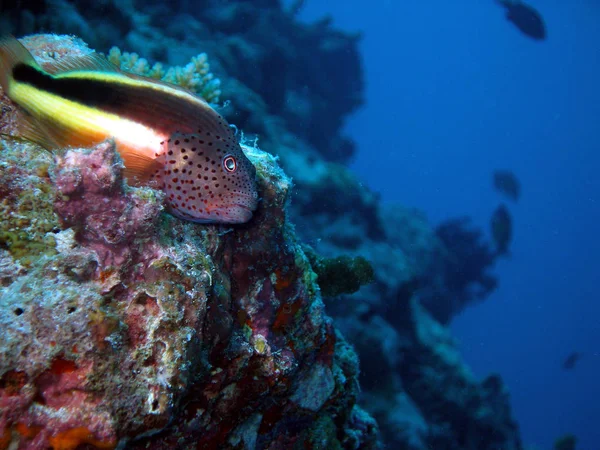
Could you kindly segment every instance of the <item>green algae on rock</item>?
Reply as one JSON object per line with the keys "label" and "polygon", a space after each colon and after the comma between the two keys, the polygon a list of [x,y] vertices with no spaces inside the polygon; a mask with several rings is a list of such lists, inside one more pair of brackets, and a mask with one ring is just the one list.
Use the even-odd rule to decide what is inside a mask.
{"label": "green algae on rock", "polygon": [[33,149],[19,142],[0,141],[0,214],[2,218],[0,225],[0,248],[8,251],[11,256],[25,266],[29,266],[41,256],[54,254],[56,242],[53,232],[59,231],[59,221],[53,209],[54,189],[50,183],[48,170],[52,163],[51,155],[39,149]]}
{"label": "green algae on rock", "polygon": [[344,294],[351,294],[359,290],[361,286],[368,284],[374,281],[374,271],[371,265],[364,257],[360,256],[351,257],[346,255],[339,256],[334,258],[326,258],[318,256],[313,250],[305,246],[305,251],[317,276],[317,282],[324,297],[332,297]]}

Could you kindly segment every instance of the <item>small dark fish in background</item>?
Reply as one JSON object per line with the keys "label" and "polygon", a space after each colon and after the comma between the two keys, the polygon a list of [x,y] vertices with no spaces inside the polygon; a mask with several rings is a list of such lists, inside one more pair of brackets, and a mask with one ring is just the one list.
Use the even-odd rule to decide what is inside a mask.
{"label": "small dark fish in background", "polygon": [[506,9],[506,18],[511,22],[524,34],[535,40],[544,40],[546,37],[546,29],[543,19],[538,11],[532,7],[518,0],[495,0]]}
{"label": "small dark fish in background", "polygon": [[491,221],[491,231],[493,239],[496,245],[496,249],[497,255],[508,255],[508,247],[512,239],[512,219],[507,207],[503,204],[502,204],[497,207],[492,216]]}
{"label": "small dark fish in background", "polygon": [[570,370],[574,369],[574,368],[583,355],[584,354],[582,354],[578,352],[572,352],[572,353],[568,355],[565,359],[562,364],[562,368],[565,370]]}
{"label": "small dark fish in background", "polygon": [[505,195],[512,200],[516,202],[519,199],[521,190],[520,182],[514,174],[514,173],[508,170],[496,170],[493,175],[493,179],[494,187],[501,193]]}
{"label": "small dark fish in background", "polygon": [[561,437],[556,440],[554,446],[554,450],[576,450],[577,439],[575,435],[571,434],[568,434]]}

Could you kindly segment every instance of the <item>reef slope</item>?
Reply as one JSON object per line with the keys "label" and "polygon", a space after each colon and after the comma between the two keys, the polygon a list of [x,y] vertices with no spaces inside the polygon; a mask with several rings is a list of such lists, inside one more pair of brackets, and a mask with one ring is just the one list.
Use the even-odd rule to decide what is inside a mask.
{"label": "reef slope", "polygon": [[[243,148],[256,167],[262,202],[251,223],[240,227],[207,226],[181,221],[162,211],[162,192],[149,188],[129,188],[122,176],[122,163],[111,141],[89,149],[72,149],[52,155],[34,145],[7,138],[0,141],[0,198],[3,216],[0,235],[0,448],[39,449],[113,448],[196,449],[378,448],[377,424],[356,405],[358,366],[357,357],[326,315],[314,274],[285,214],[291,183],[271,156],[255,148]],[[2,96],[4,133],[14,126],[15,107]],[[32,50],[40,58],[54,50],[38,43]]]}

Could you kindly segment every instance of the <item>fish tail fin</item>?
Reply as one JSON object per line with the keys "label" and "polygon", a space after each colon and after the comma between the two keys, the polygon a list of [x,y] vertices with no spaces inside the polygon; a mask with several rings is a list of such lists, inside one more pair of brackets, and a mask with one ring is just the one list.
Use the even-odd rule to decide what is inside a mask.
{"label": "fish tail fin", "polygon": [[38,65],[29,51],[12,35],[0,35],[0,85],[5,93],[10,96],[11,85],[12,85],[14,81],[12,73],[14,67],[20,64],[24,64],[39,69]]}
{"label": "fish tail fin", "polygon": [[[0,86],[6,95],[12,99],[12,95],[11,91],[17,82],[13,79],[13,69],[20,65],[25,65],[31,67],[40,72],[47,74],[37,63],[29,51],[11,34],[0,35]],[[59,146],[49,129],[25,111],[19,111],[17,122],[17,135],[12,137],[17,137],[38,143],[47,149],[58,148]]]}

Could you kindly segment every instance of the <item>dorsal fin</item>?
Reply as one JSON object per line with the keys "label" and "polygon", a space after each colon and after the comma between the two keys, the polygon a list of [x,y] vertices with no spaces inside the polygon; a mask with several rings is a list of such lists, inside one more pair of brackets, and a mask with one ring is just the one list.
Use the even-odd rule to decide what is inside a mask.
{"label": "dorsal fin", "polygon": [[66,72],[79,71],[90,71],[109,72],[120,73],[121,71],[104,57],[102,54],[94,52],[87,55],[81,56],[70,56],[61,58],[51,63],[43,65],[45,69],[49,74],[58,75]]}
{"label": "dorsal fin", "polygon": [[196,93],[189,89],[172,82],[151,78],[147,76],[125,71],[121,71],[121,73],[129,78],[146,82],[150,82],[156,85],[168,87],[170,89],[176,90],[194,96],[208,105],[206,101]]}
{"label": "dorsal fin", "polygon": [[22,64],[37,68],[39,67],[28,50],[12,35],[0,35],[0,85],[7,95],[9,95],[12,81],[12,69],[16,66]]}

